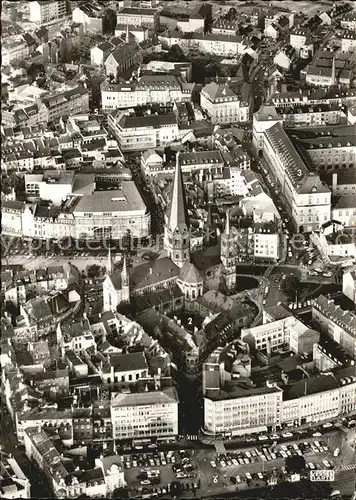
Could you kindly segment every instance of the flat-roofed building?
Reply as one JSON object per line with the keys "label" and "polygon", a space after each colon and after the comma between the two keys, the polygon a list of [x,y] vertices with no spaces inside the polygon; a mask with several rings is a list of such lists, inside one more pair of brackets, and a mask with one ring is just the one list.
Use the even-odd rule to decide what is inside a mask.
{"label": "flat-roofed building", "polygon": [[221,434],[226,432],[230,432],[234,435],[249,432],[259,432],[266,431],[268,427],[274,427],[280,425],[283,390],[278,387],[273,385],[261,387],[254,387],[251,381],[248,379],[244,384],[244,380],[228,382],[223,389],[207,389],[204,398],[204,428],[208,433]]}
{"label": "flat-roofed building", "polygon": [[316,52],[312,61],[305,69],[301,71],[301,75],[305,72],[305,80],[307,84],[318,86],[324,86],[329,87],[337,84],[348,87],[350,86],[352,73],[350,65],[350,58],[348,54],[331,52],[323,50],[320,50]]}
{"label": "flat-roofed building", "polygon": [[174,113],[170,113],[163,115],[153,115],[137,116],[118,110],[108,115],[108,123],[109,129],[113,134],[117,140],[123,152],[136,151],[144,150],[164,146],[176,140],[179,134],[177,118]]}
{"label": "flat-roofed building", "polygon": [[109,194],[104,191],[95,191],[92,195],[82,196],[78,201],[73,210],[73,214],[75,219],[75,237],[92,240],[105,238],[122,239],[129,229],[133,237],[141,238],[149,236],[150,232],[150,214],[142,198],[133,181],[122,181],[120,189],[110,191]]}
{"label": "flat-roofed building", "polygon": [[121,25],[137,26],[146,27],[153,31],[157,31],[159,27],[159,12],[157,9],[143,8],[137,8],[125,7],[117,12],[117,24]]}
{"label": "flat-roofed building", "polygon": [[66,0],[40,0],[36,1],[30,2],[29,7],[29,18],[31,22],[42,24],[46,24],[52,21],[55,21],[66,16]]}
{"label": "flat-roofed building", "polygon": [[163,74],[145,74],[138,78],[136,82],[122,83],[114,84],[104,81],[101,85],[102,108],[105,112],[122,108],[126,108],[156,104],[167,105],[177,102],[191,102],[194,88],[194,84],[183,81],[181,77],[169,73]]}
{"label": "flat-roofed building", "polygon": [[143,438],[147,437],[176,436],[178,433],[178,407],[179,401],[176,389],[172,387],[154,390],[153,391],[129,393],[113,393],[111,403],[111,411],[113,434],[113,439],[129,439],[135,437],[139,437]]}

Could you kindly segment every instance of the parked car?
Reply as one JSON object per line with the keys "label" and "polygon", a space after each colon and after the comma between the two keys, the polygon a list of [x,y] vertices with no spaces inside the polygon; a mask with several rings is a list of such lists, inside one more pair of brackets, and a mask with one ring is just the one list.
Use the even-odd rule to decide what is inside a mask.
{"label": "parked car", "polygon": [[287,433],[284,433],[283,432],[282,437],[286,438],[290,438],[294,436],[293,435],[291,432],[285,432]]}

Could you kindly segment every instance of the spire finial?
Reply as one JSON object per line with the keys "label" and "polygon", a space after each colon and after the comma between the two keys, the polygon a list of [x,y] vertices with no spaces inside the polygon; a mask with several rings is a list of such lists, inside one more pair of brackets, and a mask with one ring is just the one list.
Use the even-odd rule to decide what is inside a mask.
{"label": "spire finial", "polygon": [[228,208],[226,215],[226,219],[225,232],[228,236],[230,233],[230,210]]}
{"label": "spire finial", "polygon": [[122,271],[122,275],[127,275],[127,264],[126,253],[124,253],[123,258],[123,264]]}

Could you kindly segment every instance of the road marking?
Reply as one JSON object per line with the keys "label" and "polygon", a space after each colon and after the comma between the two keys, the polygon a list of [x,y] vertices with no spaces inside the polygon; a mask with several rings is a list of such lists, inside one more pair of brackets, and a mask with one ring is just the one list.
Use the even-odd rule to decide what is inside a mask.
{"label": "road marking", "polygon": [[340,471],[346,471],[356,469],[356,463],[352,464],[351,464],[343,466],[340,469]]}

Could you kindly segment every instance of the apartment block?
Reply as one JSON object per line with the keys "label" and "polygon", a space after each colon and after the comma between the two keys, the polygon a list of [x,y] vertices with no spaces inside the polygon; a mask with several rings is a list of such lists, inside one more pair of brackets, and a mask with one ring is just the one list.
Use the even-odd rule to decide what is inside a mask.
{"label": "apartment block", "polygon": [[121,393],[113,394],[111,402],[111,413],[114,439],[122,439],[169,436],[176,436],[178,433],[178,408],[179,400],[175,389],[171,387],[160,390],[134,393]]}
{"label": "apartment block", "polygon": [[30,20],[31,22],[35,22],[41,24],[46,24],[52,21],[56,21],[66,16],[66,0],[41,0],[37,1],[29,2]]}
{"label": "apartment block", "polygon": [[118,110],[108,115],[108,125],[109,129],[117,140],[123,152],[136,151],[144,150],[164,146],[178,139],[178,126],[177,119],[174,113],[170,113],[163,115],[146,115],[140,117]]}
{"label": "apartment block", "polygon": [[356,315],[350,311],[345,311],[339,306],[335,304],[334,300],[328,298],[322,295],[320,295],[314,302],[312,310],[312,317],[313,323],[339,344],[352,359],[356,359]]}
{"label": "apartment block", "polygon": [[153,31],[157,31],[159,27],[159,11],[155,9],[143,8],[137,8],[125,7],[117,13],[117,24],[130,25],[137,26],[146,27]]}
{"label": "apartment block", "polygon": [[231,385],[231,391],[229,385],[225,389],[211,390],[207,390],[204,399],[204,428],[208,433],[221,434],[228,432],[235,434],[241,434],[245,432],[264,432],[268,427],[273,428],[280,423],[283,391],[277,386],[270,386],[255,388],[246,383],[245,386]]}
{"label": "apartment block", "polygon": [[253,123],[253,144],[256,152],[265,159],[282,193],[287,201],[291,218],[296,229],[301,229],[305,232],[310,232],[319,228],[324,223],[330,219],[331,209],[331,193],[329,188],[322,183],[318,175],[309,171],[302,159],[297,152],[283,128],[281,119],[274,106],[263,106],[254,114]]}
{"label": "apartment block", "polygon": [[109,111],[124,108],[157,104],[167,105],[176,102],[191,102],[194,84],[183,81],[182,78],[171,74],[144,74],[135,82],[114,84],[104,81],[101,85],[101,89],[102,107],[103,111]]}

